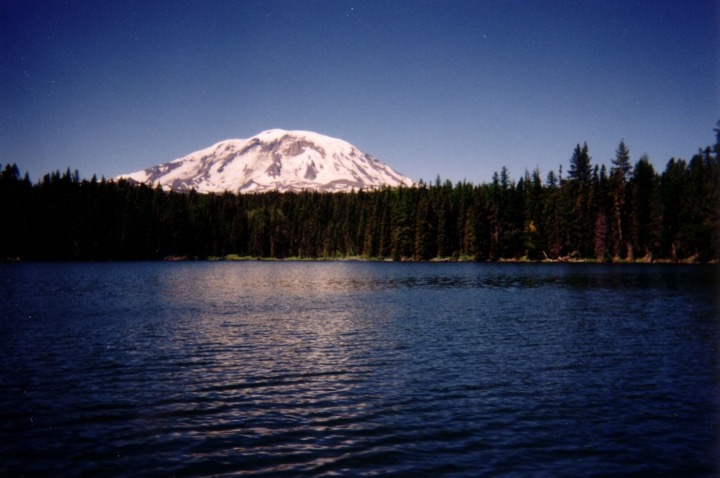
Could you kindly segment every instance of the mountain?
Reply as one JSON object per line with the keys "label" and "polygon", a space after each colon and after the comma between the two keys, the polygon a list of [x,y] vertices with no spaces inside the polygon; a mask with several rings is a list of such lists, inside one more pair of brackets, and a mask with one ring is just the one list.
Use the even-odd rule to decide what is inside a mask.
{"label": "mountain", "polygon": [[413,181],[345,141],[312,132],[272,129],[247,139],[229,139],[170,162],[151,167],[142,171],[121,175],[115,179],[124,179],[177,191],[219,192],[248,193],[252,192],[313,190],[334,192],[378,188],[384,186],[412,185]]}

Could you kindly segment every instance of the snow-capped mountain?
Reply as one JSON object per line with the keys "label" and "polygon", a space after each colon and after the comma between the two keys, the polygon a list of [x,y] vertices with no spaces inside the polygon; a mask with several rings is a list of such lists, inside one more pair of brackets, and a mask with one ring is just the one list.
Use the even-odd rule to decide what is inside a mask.
{"label": "snow-capped mountain", "polygon": [[185,191],[193,189],[199,192],[220,192],[247,193],[251,192],[316,190],[321,191],[346,191],[391,186],[412,185],[413,181],[345,141],[312,132],[272,129],[247,139],[234,139],[226,140],[178,159],[140,171],[117,177],[161,187],[166,190]]}

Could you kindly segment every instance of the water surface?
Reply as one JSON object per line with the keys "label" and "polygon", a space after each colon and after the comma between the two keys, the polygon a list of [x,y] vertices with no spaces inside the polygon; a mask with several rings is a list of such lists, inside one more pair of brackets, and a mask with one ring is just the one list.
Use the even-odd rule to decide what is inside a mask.
{"label": "water surface", "polygon": [[718,476],[720,408],[718,349],[720,315],[717,268],[709,266],[338,263],[199,262],[195,263],[0,264],[0,475],[7,476],[557,476]]}

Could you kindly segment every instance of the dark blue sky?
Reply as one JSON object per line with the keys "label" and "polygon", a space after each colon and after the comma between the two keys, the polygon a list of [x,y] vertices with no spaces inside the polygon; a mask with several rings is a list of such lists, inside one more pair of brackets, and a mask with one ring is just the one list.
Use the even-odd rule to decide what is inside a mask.
{"label": "dark blue sky", "polygon": [[561,164],[565,170],[575,145],[587,141],[594,164],[609,163],[621,138],[626,140],[634,162],[645,152],[661,172],[671,156],[687,158],[714,140],[713,129],[720,116],[720,8],[718,0],[593,1],[589,0],[427,1],[267,1],[113,1],[99,0],[69,1],[0,0],[0,164],[15,163],[35,181],[50,170],[78,169],[82,176],[114,176],[171,160],[227,138],[246,138],[269,128],[310,130],[344,139],[414,179],[434,180],[438,174],[444,179],[485,182],[504,165],[515,179],[539,166],[543,177]]}

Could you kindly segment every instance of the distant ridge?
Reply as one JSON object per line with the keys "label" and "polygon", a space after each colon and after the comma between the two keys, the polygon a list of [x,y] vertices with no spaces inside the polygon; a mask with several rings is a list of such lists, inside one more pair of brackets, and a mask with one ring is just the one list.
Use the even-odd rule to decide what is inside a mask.
{"label": "distant ridge", "polygon": [[159,186],[166,190],[183,191],[195,190],[203,193],[218,192],[248,193],[272,191],[288,192],[305,190],[337,192],[365,189],[374,189],[386,186],[410,186],[415,183],[409,178],[397,172],[377,159],[361,151],[346,141],[307,131],[287,131],[280,129],[272,129],[260,133],[248,139],[231,139],[223,141],[175,160],[132,173],[120,175],[115,179],[125,179],[154,186]]}

